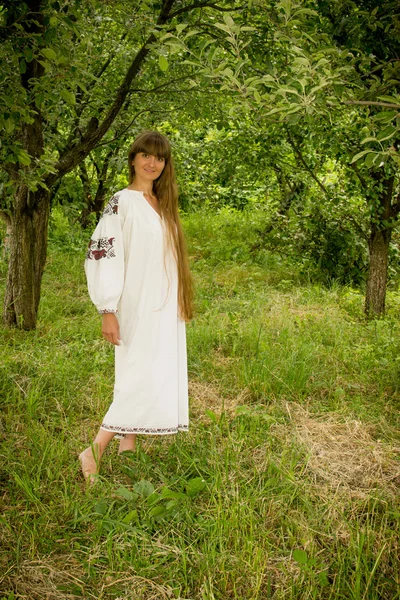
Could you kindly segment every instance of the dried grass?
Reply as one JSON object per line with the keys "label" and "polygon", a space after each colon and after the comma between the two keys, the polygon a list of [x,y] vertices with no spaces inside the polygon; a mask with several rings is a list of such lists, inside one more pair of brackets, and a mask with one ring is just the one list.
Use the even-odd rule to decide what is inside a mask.
{"label": "dried grass", "polygon": [[14,591],[16,597],[20,600],[70,600],[81,599],[82,597],[93,598],[97,598],[97,595],[93,595],[87,591],[84,581],[84,575],[82,572],[82,568],[74,558],[70,556],[57,556],[57,563],[50,560],[37,560],[25,561],[16,569],[12,575],[6,578],[6,581]]}
{"label": "dried grass", "polygon": [[168,600],[173,597],[173,591],[167,586],[163,586],[151,580],[127,572],[114,574],[113,576],[100,573],[95,586],[93,581],[88,581],[86,574],[82,572],[82,567],[73,556],[60,556],[55,560],[40,560],[24,561],[12,576],[6,577],[6,582],[19,600],[76,600],[84,598],[88,599],[105,600],[109,598],[115,598],[115,593],[122,594],[115,600]]}
{"label": "dried grass", "polygon": [[338,414],[311,414],[300,405],[287,403],[286,408],[291,418],[291,426],[285,426],[286,432],[281,426],[275,427],[275,432],[285,436],[289,434],[304,448],[307,455],[307,463],[302,473],[309,475],[315,484],[328,486],[331,490],[346,492],[363,498],[371,490],[378,488],[387,494],[397,494],[400,484],[400,475],[399,448],[389,446],[374,437],[374,426],[356,420],[338,421]]}
{"label": "dried grass", "polygon": [[250,393],[247,389],[242,390],[241,393],[234,397],[228,398],[221,396],[217,388],[209,384],[205,384],[198,381],[189,381],[189,391],[191,411],[192,418],[200,422],[210,422],[206,414],[207,409],[213,412],[219,417],[224,412],[230,419],[235,416],[237,407],[245,403]]}

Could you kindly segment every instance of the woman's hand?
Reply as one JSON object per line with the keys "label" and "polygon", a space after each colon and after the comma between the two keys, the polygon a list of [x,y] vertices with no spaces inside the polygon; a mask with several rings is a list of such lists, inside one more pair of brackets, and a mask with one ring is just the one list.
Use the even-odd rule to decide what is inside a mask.
{"label": "woman's hand", "polygon": [[120,330],[118,320],[115,313],[104,313],[102,320],[102,334],[105,339],[114,345],[118,346],[120,343]]}

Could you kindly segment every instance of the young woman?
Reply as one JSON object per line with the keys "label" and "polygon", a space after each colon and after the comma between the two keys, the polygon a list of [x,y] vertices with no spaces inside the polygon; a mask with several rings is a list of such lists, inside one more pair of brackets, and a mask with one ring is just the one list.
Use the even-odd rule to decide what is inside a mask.
{"label": "young woman", "polygon": [[102,317],[102,333],[105,339],[115,345],[115,380],[113,401],[92,444],[79,455],[84,478],[92,484],[95,480],[103,453],[111,439],[117,434],[121,437],[119,451],[134,450],[136,434],[169,434],[188,429],[188,402],[185,324],[192,316],[192,285],[186,249],[178,213],[178,195],[170,145],[167,139],[157,132],[148,131],[138,135],[128,154],[129,186],[112,196],[105,208],[88,247],[85,268],[90,296]]}

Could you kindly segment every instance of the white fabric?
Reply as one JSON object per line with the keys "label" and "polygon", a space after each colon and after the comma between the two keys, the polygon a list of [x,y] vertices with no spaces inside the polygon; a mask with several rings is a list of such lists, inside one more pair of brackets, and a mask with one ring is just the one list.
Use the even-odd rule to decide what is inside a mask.
{"label": "white fabric", "polygon": [[100,313],[117,312],[120,325],[121,345],[115,348],[115,381],[113,401],[101,425],[103,429],[119,433],[166,434],[188,429],[188,393],[185,324],[178,315],[176,262],[170,249],[165,252],[166,234],[162,219],[147,201],[141,192],[125,189],[113,195],[106,207],[89,244],[85,266],[90,297]]}

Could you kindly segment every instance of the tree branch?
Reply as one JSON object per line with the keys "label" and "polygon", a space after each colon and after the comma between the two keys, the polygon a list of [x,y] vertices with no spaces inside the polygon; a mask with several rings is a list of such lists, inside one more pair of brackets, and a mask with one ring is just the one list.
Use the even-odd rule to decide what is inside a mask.
{"label": "tree branch", "polygon": [[[114,101],[101,124],[98,124],[97,118],[93,117],[90,120],[87,129],[82,136],[81,140],[71,147],[67,147],[55,167],[56,173],[49,175],[46,179],[46,183],[49,187],[54,184],[56,180],[71,170],[83,160],[104,136],[111,126],[122,107],[130,90],[132,82],[139,72],[142,65],[145,59],[150,52],[151,44],[156,41],[155,33],[151,33],[135,56],[130,65],[121,84],[116,93]],[[159,27],[166,23],[171,18],[170,12],[176,0],[164,0],[159,16],[155,27]]]}
{"label": "tree branch", "polygon": [[177,10],[169,16],[172,19],[180,14],[200,8],[212,8],[221,12],[229,12],[243,10],[244,6],[228,8],[221,7],[213,3],[207,2],[202,2],[190,5]]}
{"label": "tree branch", "polygon": [[367,184],[365,180],[360,173],[355,163],[351,163],[350,165],[353,169],[355,172],[360,181],[361,185],[365,188],[367,188]]}
{"label": "tree branch", "polygon": [[328,191],[322,183],[314,173],[305,160],[298,146],[297,146],[292,138],[290,133],[288,129],[286,129],[287,134],[289,142],[295,152],[295,153],[306,170],[311,176],[318,185],[323,191],[328,198],[330,197],[330,193]]}
{"label": "tree branch", "polygon": [[400,104],[391,103],[387,102],[379,101],[363,101],[359,100],[361,101],[342,101],[342,104],[349,105],[354,105],[375,106],[380,106],[390,108],[400,109]]}

